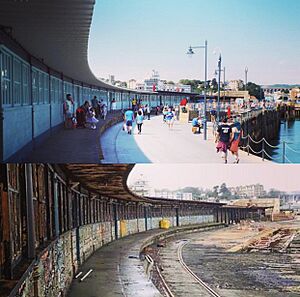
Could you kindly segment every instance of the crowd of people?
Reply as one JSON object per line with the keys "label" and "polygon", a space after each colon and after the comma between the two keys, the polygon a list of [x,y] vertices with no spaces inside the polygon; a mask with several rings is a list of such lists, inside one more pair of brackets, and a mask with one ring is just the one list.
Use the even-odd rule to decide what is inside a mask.
{"label": "crowd of people", "polygon": [[99,121],[99,118],[106,119],[107,113],[107,108],[106,104],[104,104],[102,100],[99,101],[95,95],[91,101],[92,102],[86,101],[74,111],[74,101],[71,94],[67,94],[65,102],[63,104],[64,124],[66,129],[75,128],[85,128],[96,129],[96,126]]}

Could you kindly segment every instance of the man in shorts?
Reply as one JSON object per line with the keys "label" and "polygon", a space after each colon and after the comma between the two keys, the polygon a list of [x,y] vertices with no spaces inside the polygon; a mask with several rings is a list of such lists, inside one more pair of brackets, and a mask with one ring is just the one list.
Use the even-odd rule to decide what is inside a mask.
{"label": "man in shorts", "polygon": [[134,119],[134,114],[133,110],[130,109],[126,111],[124,115],[126,127],[127,128],[127,132],[128,134],[132,134],[132,126]]}
{"label": "man in shorts", "polygon": [[216,148],[218,153],[220,151],[222,152],[225,163],[227,163],[227,153],[230,143],[232,136],[232,126],[227,123],[227,119],[225,116],[222,122],[219,126],[217,130],[217,133],[218,143]]}

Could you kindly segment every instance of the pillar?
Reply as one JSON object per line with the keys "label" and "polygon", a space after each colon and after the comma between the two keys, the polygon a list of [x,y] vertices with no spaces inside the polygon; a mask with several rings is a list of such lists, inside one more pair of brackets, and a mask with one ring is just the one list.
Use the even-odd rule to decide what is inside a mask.
{"label": "pillar", "polygon": [[60,232],[59,231],[59,219],[58,202],[58,181],[57,176],[58,175],[54,174],[54,188],[53,192],[54,198],[54,215],[55,233],[55,237],[58,237]]}
{"label": "pillar", "polygon": [[27,211],[26,209],[27,221],[27,241],[28,239],[27,246],[28,247],[27,254],[28,258],[31,259],[35,258],[36,254],[35,249],[35,243],[36,239],[35,232],[35,217],[34,213],[33,196],[32,172],[32,165],[30,164],[25,164],[26,187],[26,203]]}

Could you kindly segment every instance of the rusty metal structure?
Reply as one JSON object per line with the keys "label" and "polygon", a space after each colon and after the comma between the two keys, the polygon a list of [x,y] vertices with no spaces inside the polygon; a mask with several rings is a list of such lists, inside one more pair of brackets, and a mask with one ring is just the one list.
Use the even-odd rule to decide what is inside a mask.
{"label": "rusty metal structure", "polygon": [[[225,207],[219,203],[162,199],[137,196],[128,189],[126,182],[133,165],[68,164],[61,165],[39,164],[1,164],[0,193],[0,296],[32,296],[37,288],[41,289],[41,283],[46,286],[51,284],[55,287],[43,288],[51,296],[64,291],[68,286],[79,265],[96,250],[104,244],[130,234],[148,230],[159,227],[159,221],[164,218],[169,219],[172,227],[207,222],[224,222],[228,224],[233,223],[257,214],[257,210],[240,207]],[[64,279],[60,279],[61,284],[55,283],[55,278],[63,273]],[[121,229],[121,222],[127,226],[125,231]]]}

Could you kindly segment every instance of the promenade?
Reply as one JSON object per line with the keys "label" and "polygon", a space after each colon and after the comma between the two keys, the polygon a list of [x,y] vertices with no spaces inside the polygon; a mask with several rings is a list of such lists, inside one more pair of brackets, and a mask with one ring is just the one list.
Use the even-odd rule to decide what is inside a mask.
{"label": "promenade", "polygon": [[[104,157],[103,163],[223,163],[224,161],[221,157],[221,153],[217,154],[213,137],[211,123],[208,123],[208,141],[203,141],[203,134],[193,134],[191,131],[191,123],[183,123],[175,121],[173,128],[169,129],[167,124],[163,123],[162,116],[155,116],[149,120],[145,120],[142,129],[142,134],[139,135],[135,126],[132,135],[128,135],[126,132],[122,131],[122,123],[116,125],[107,130],[101,138],[101,145]],[[249,155],[245,152],[240,150],[240,163],[257,163],[262,164],[270,162],[262,159],[253,155]],[[234,157],[229,154],[228,161],[229,164],[234,163]]]}

